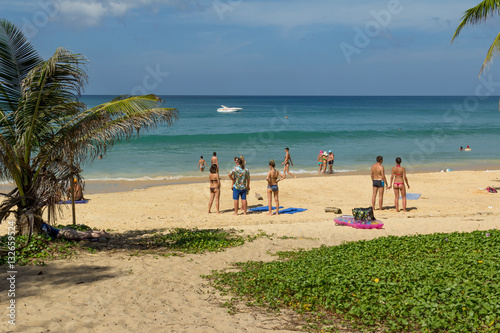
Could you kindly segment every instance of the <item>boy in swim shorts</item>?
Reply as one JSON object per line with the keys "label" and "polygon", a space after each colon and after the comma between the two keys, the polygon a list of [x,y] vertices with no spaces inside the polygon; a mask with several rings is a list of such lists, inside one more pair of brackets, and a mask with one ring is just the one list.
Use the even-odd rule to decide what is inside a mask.
{"label": "boy in swim shorts", "polygon": [[371,175],[373,191],[372,200],[372,207],[375,211],[375,202],[378,193],[379,195],[379,209],[382,210],[383,208],[383,203],[384,185],[387,190],[387,183],[385,175],[384,167],[382,166],[383,160],[383,156],[377,156],[376,161],[378,163],[373,164],[371,168]]}

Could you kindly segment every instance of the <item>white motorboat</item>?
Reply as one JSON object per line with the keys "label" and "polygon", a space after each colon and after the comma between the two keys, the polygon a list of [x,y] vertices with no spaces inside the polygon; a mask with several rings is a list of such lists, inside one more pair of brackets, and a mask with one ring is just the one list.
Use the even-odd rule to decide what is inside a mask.
{"label": "white motorboat", "polygon": [[221,108],[219,108],[218,107],[217,112],[229,113],[230,112],[237,112],[241,110],[242,110],[242,108],[230,107],[226,107],[228,106],[221,105]]}

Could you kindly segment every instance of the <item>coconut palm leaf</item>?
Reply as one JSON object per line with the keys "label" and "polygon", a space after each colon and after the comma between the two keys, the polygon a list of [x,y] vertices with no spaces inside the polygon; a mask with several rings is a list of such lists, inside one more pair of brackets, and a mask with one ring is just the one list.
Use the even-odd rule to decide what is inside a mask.
{"label": "coconut palm leaf", "polygon": [[81,67],[87,61],[82,55],[72,54],[67,50],[59,48],[52,57],[41,63],[30,71],[23,82],[22,86],[23,97],[17,111],[16,130],[24,133],[19,143],[25,147],[24,158],[25,162],[29,161],[33,152],[53,137],[53,130],[54,122],[64,121],[65,117],[74,115],[83,109],[83,104],[75,103],[87,80],[87,75]]}
{"label": "coconut palm leaf", "polygon": [[18,223],[18,229],[21,233],[39,230],[44,209],[48,209],[51,216],[56,217],[56,205],[72,179],[81,172],[81,165],[92,161],[119,140],[127,139],[143,130],[153,129],[160,124],[170,125],[177,117],[177,110],[164,107],[161,100],[155,95],[137,96],[119,96],[110,102],[88,109],[78,99],[87,81],[85,66],[87,61],[83,55],[73,53],[61,48],[56,50],[53,56],[44,61],[36,53],[20,31],[8,21],[0,19],[0,179],[14,182],[17,189],[6,195],[0,206],[0,222],[13,213]]}
{"label": "coconut palm leaf", "polygon": [[29,72],[32,69],[42,61],[42,59],[27,40],[20,29],[5,19],[0,19],[0,110],[2,113],[17,109],[17,104],[22,94],[21,89],[22,81]]}
{"label": "coconut palm leaf", "polygon": [[496,37],[493,43],[490,47],[488,51],[480,71],[479,76],[481,75],[483,71],[496,55],[500,54],[500,32]]}
{"label": "coconut palm leaf", "polygon": [[[468,25],[475,25],[481,23],[485,21],[494,14],[499,15],[500,13],[500,0],[485,0],[480,3],[476,6],[467,10],[464,14],[460,23],[453,36],[451,40],[452,44],[456,37],[457,38],[464,27]],[[495,55],[499,53],[500,48],[499,35],[498,35],[489,49],[478,76],[481,76],[482,72],[493,59]]]}
{"label": "coconut palm leaf", "polygon": [[484,0],[474,7],[467,10],[464,14],[461,22],[455,32],[452,38],[452,43],[460,33],[463,28],[468,25],[475,25],[484,22],[488,18],[494,14],[500,14],[500,0]]}

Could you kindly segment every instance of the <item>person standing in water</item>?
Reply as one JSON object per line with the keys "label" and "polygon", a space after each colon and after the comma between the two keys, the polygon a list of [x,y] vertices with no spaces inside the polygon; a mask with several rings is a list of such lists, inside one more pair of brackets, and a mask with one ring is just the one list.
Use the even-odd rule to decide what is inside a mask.
{"label": "person standing in water", "polygon": [[327,159],[328,155],[326,151],[326,149],[323,153],[322,158],[323,172],[321,173],[326,174],[327,172]]}
{"label": "person standing in water", "polygon": [[323,152],[321,149],[318,156],[317,155],[317,160],[319,167],[318,173],[321,173],[323,168]]}
{"label": "person standing in water", "polygon": [[292,174],[289,170],[290,163],[293,167],[293,163],[289,152],[289,147],[285,148],[285,159],[283,163],[280,165],[284,165],[284,169],[283,173],[285,177],[287,173],[296,178],[296,176]]}
{"label": "person standing in water", "polygon": [[387,189],[387,183],[385,175],[384,167],[382,166],[383,160],[383,156],[377,156],[376,161],[378,163],[373,164],[371,168],[371,176],[373,189],[372,202],[372,207],[375,211],[375,202],[378,193],[379,195],[379,209],[382,210],[383,208],[383,204],[384,184]]}
{"label": "person standing in water", "polygon": [[206,161],[203,158],[203,156],[200,156],[200,159],[198,164],[198,168],[199,168],[202,173],[207,165]]}
{"label": "person standing in water", "polygon": [[406,191],[405,182],[409,190],[410,187],[406,175],[406,171],[404,167],[401,167],[401,158],[397,157],[395,161],[397,165],[392,168],[391,177],[391,183],[388,188],[393,187],[395,196],[395,206],[396,212],[399,212],[399,197],[401,192],[403,207],[403,211],[406,212],[406,202],[407,204],[406,195]]}
{"label": "person standing in water", "polygon": [[214,165],[218,166],[217,167],[217,174],[219,171],[218,162],[218,158],[216,156],[216,152],[213,152],[213,155],[211,159],[211,166]]}
{"label": "person standing in water", "polygon": [[272,215],[272,198],[274,193],[274,197],[276,206],[276,215],[279,215],[279,195],[278,182],[286,178],[285,176],[281,175],[281,173],[275,169],[275,163],[273,159],[269,163],[269,167],[270,171],[269,171],[266,179],[268,183],[267,188],[268,199],[269,215]]}

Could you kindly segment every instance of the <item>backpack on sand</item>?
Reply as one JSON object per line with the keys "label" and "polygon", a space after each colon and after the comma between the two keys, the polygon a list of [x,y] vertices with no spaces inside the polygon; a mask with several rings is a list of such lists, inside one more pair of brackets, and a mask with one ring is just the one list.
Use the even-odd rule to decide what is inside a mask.
{"label": "backpack on sand", "polygon": [[355,220],[360,221],[374,221],[375,219],[372,207],[367,207],[369,208],[356,208],[352,209],[352,214]]}

